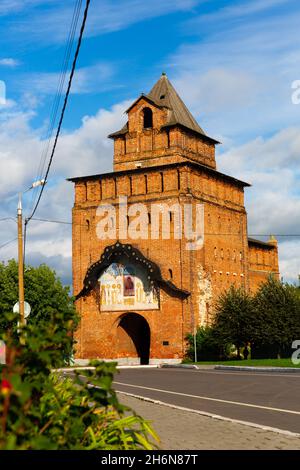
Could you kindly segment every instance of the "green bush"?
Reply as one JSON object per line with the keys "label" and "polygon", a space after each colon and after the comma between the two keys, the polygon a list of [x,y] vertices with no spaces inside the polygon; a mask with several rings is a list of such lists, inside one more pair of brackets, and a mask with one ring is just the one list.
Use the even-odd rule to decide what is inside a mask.
{"label": "green bush", "polygon": [[[198,329],[196,337],[198,360],[213,360],[233,358],[234,353],[237,359],[241,359],[246,343],[252,359],[290,357],[293,351],[291,347],[294,340],[300,338],[300,289],[292,285],[282,283],[270,276],[267,281],[261,285],[255,295],[251,294],[240,288],[231,287],[220,295],[216,304],[214,321],[211,327],[202,327]],[[194,339],[192,335],[188,335],[189,346],[187,356],[188,360],[194,360]]]}
{"label": "green bush", "polygon": [[[208,326],[198,328],[196,335],[197,361],[202,361],[219,360],[222,356],[222,348],[221,348],[217,337],[213,328]],[[187,353],[187,358],[193,362],[195,357],[194,348],[194,339],[193,335],[189,334],[187,338],[189,346]]]}
{"label": "green bush", "polygon": [[252,324],[255,313],[252,297],[246,291],[241,288],[236,289],[235,287],[231,286],[229,290],[221,294],[217,302],[215,316],[213,326],[214,331],[219,341],[225,348],[229,345],[235,344],[237,352],[237,359],[241,358],[240,354],[243,346],[251,340],[251,330],[250,325]]}
{"label": "green bush", "polygon": [[292,285],[282,283],[271,277],[261,285],[253,300],[255,315],[249,326],[251,333],[253,346],[252,349],[252,358],[257,358],[266,357],[271,358],[290,357],[292,353],[291,345],[293,341],[300,338],[300,304],[299,289]]}
{"label": "green bush", "polygon": [[[69,340],[73,338],[73,332],[78,324],[78,317],[74,307],[73,298],[69,295],[69,286],[63,286],[56,273],[47,266],[43,264],[38,267],[34,268],[28,265],[25,268],[24,276],[26,289],[25,290],[25,300],[31,305],[31,313],[28,319],[28,324],[31,326],[37,325],[43,330],[50,329],[53,334],[53,341],[58,343],[59,353],[56,357],[55,366],[62,365],[71,360],[73,349],[73,341]],[[0,262],[0,332],[4,333],[10,325],[4,312],[12,311],[13,305],[18,301],[18,266],[15,260],[11,260],[6,265]],[[71,336],[68,341],[62,340],[67,333]],[[52,347],[57,347],[53,343]]]}

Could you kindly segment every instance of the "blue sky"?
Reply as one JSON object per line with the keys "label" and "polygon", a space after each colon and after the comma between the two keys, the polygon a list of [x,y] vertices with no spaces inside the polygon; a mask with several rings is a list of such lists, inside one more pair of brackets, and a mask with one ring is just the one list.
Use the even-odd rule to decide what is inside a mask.
{"label": "blue sky", "polygon": [[[255,0],[251,1],[179,0],[92,0],[86,33],[81,52],[75,81],[65,119],[63,131],[48,185],[37,216],[71,220],[72,184],[65,182],[66,177],[112,170],[112,147],[106,136],[122,124],[127,104],[143,92],[147,92],[164,70],[205,131],[223,143],[217,151],[218,169],[252,183],[253,187],[247,191],[246,204],[249,220],[249,234],[300,234],[300,174],[299,167],[300,145],[300,106],[292,103],[292,83],[300,78],[300,45],[299,40],[300,6],[297,0]],[[6,105],[0,105],[0,218],[14,216],[17,192],[29,186],[35,177],[43,149],[50,111],[57,85],[75,0],[2,0],[0,6],[0,79],[6,83]],[[35,264],[44,261],[54,267],[64,280],[70,282],[71,239],[69,227],[33,222],[29,232],[28,261]],[[281,272],[286,280],[295,281],[300,270],[300,237],[279,237]],[[1,223],[0,244],[14,238],[15,227],[13,221]],[[16,244],[12,243],[0,251],[0,259],[6,260],[16,255]],[[28,194],[24,201],[27,214],[32,204],[32,195]]]}

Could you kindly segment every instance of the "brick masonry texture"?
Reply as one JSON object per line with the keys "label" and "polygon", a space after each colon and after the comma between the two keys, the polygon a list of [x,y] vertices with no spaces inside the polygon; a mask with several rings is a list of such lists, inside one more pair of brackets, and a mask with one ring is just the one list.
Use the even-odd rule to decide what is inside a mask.
{"label": "brick masonry texture", "polygon": [[[114,135],[114,173],[73,178],[75,184],[75,202],[73,210],[73,283],[75,296],[81,291],[88,267],[99,260],[106,247],[119,240],[139,249],[145,257],[159,266],[163,278],[172,282],[177,287],[190,293],[185,300],[174,296],[160,288],[159,310],[140,310],[135,312],[146,320],[150,328],[150,359],[182,359],[186,349],[186,336],[195,326],[209,324],[213,318],[214,306],[217,296],[232,285],[255,291],[271,272],[279,277],[277,242],[273,240],[264,244],[257,241],[248,242],[247,229],[247,216],[244,204],[244,183],[217,172],[215,158],[215,141],[181,126],[164,127],[169,112],[166,108],[150,104],[142,96],[128,112],[128,130],[122,135]],[[173,239],[175,218],[170,216],[171,239],[163,239],[161,231],[158,239],[151,239],[151,217],[149,216],[148,239],[120,239],[118,222],[116,228],[116,238],[102,240],[97,237],[96,228],[99,218],[96,213],[98,206],[105,203],[114,205],[118,216],[119,196],[128,196],[128,206],[134,203],[144,203],[151,214],[151,204],[179,204],[183,208],[185,204],[204,204],[204,244],[201,249],[193,251],[186,250],[186,239]],[[76,357],[81,359],[98,358],[110,359],[117,358],[139,362],[139,344],[143,344],[143,337],[136,340],[122,329],[119,322],[128,312],[122,311],[106,312],[100,311],[99,284],[87,295],[77,301],[77,308],[81,316],[81,322],[76,335],[77,345]],[[144,107],[150,108],[152,112],[152,127],[144,129]]]}

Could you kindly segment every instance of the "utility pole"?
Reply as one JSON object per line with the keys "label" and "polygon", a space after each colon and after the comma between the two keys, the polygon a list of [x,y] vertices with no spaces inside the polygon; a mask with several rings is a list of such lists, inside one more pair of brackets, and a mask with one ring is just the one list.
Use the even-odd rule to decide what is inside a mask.
{"label": "utility pole", "polygon": [[[23,228],[22,205],[22,191],[19,194],[19,199],[17,211],[18,238],[18,263],[19,285],[19,308],[18,306],[20,317],[20,322],[21,326],[24,326],[26,322],[25,319],[25,314],[24,291],[24,265],[23,242]],[[32,185],[23,193],[25,193],[36,187],[45,185],[46,181],[43,179],[33,182]]]}
{"label": "utility pole", "polygon": [[18,263],[19,285],[19,311],[21,319],[21,325],[25,325],[24,306],[24,271],[23,248],[23,231],[22,208],[22,193],[19,193],[19,200],[17,212],[18,236]]}

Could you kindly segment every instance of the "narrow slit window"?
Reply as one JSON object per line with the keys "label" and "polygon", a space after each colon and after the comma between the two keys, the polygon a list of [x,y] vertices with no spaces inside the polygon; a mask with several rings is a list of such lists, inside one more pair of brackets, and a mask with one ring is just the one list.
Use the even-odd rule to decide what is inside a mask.
{"label": "narrow slit window", "polygon": [[164,177],[162,172],[160,173],[161,185],[161,191],[164,192]]}

